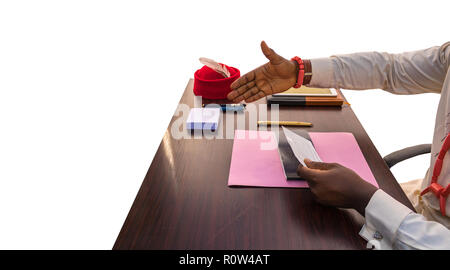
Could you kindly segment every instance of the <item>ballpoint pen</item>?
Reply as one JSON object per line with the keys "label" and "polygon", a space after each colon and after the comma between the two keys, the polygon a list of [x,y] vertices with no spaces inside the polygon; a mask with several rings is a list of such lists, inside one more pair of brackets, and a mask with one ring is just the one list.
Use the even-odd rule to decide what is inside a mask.
{"label": "ballpoint pen", "polygon": [[258,121],[257,124],[260,125],[264,125],[269,126],[273,125],[286,126],[300,126],[311,127],[312,125],[312,123],[308,122],[290,121]]}

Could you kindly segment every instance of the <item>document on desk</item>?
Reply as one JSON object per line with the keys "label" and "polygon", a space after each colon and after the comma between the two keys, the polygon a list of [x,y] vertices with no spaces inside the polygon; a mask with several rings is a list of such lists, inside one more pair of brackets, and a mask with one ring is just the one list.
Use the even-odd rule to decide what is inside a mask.
{"label": "document on desk", "polygon": [[284,133],[286,137],[286,139],[290,146],[295,156],[300,163],[304,166],[306,166],[303,160],[307,158],[314,161],[322,162],[313,145],[310,141],[300,136],[288,129],[284,127],[282,127]]}
{"label": "document on desk", "polygon": [[[302,188],[308,187],[307,182],[301,179],[295,180],[288,180],[280,158],[280,153],[276,144],[275,135],[270,131],[236,130],[233,146],[231,160],[228,183],[229,186],[248,186],[271,187]],[[301,140],[296,140],[292,139],[291,129],[284,132],[286,137],[290,137],[294,142],[294,146],[292,150],[303,147],[299,153],[290,156],[301,160],[306,157],[312,160],[321,161],[331,163],[335,162],[353,170],[366,181],[378,187],[376,180],[361,151],[355,138],[352,133],[340,132],[307,132],[312,142],[297,134],[295,135],[303,138],[313,145],[314,153],[309,144]],[[272,147],[262,148],[261,144],[273,144]],[[317,159],[313,158],[317,155]]]}

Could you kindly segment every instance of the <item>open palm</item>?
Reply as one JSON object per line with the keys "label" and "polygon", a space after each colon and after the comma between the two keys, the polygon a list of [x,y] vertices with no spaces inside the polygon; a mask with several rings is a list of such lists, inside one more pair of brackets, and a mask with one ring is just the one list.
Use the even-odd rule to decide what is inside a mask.
{"label": "open palm", "polygon": [[263,53],[269,61],[269,62],[249,72],[238,79],[231,84],[232,91],[227,95],[228,99],[236,103],[244,100],[247,102],[251,102],[259,99],[265,96],[285,91],[291,87],[296,83],[297,72],[297,68],[295,63],[282,57],[269,48],[263,40],[261,43],[261,48]]}

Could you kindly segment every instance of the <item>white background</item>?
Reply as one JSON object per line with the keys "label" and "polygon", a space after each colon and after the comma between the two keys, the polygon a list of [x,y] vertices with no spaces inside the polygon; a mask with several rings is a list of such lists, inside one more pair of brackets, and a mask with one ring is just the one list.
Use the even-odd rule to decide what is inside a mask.
{"label": "white background", "polygon": [[[325,57],[334,54],[368,51],[402,52],[440,45],[449,39],[448,1],[275,1],[79,1],[16,1],[0,1],[0,249],[110,249],[113,245],[189,78],[201,67],[197,58],[205,56],[238,68],[244,73],[266,62],[259,48],[260,41],[264,40],[284,57],[300,56],[304,58]],[[404,147],[431,142],[439,95],[396,96],[379,90],[364,91],[345,91],[345,95],[382,156]],[[398,165],[392,170],[400,182],[424,176],[428,155]]]}

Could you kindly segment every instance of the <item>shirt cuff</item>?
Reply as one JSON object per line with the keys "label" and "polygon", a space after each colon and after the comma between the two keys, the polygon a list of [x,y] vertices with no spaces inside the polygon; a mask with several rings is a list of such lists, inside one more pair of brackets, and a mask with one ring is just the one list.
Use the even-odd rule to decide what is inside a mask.
{"label": "shirt cuff", "polygon": [[365,209],[365,224],[360,233],[360,235],[370,242],[368,232],[375,231],[375,232],[372,238],[387,241],[390,245],[396,240],[397,231],[401,224],[408,214],[412,212],[409,208],[400,203],[379,188],[374,194]]}
{"label": "shirt cuff", "polygon": [[334,72],[333,68],[332,59],[330,58],[317,58],[315,59],[311,59],[312,78],[308,86],[325,88],[329,87],[334,84]]}

